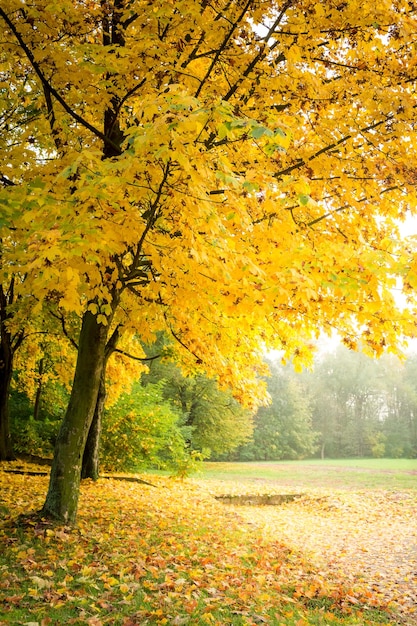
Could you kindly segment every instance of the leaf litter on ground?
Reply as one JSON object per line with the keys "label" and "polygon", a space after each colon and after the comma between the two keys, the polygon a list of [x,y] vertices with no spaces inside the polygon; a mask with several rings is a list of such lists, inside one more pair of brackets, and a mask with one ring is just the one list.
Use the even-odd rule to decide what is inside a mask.
{"label": "leaf litter on ground", "polygon": [[[256,528],[263,538],[278,537],[288,546],[301,551],[327,576],[341,576],[351,584],[376,598],[395,606],[402,615],[406,624],[417,624],[417,493],[410,490],[380,490],[335,491],[328,489],[309,489],[308,493],[299,488],[299,498],[283,503],[279,506],[239,506],[239,514]],[[285,493],[285,488],[262,484],[232,485],[227,482],[227,493],[233,494],[274,493]],[[225,482],[207,479],[212,494],[225,494]]]}
{"label": "leaf litter on ground", "polygon": [[[357,526],[385,520],[392,532],[387,539],[388,551],[392,551],[394,533],[406,530],[400,522],[401,511],[410,522],[408,539],[413,539],[411,512],[417,506],[413,496],[405,497],[377,494],[371,497],[313,494],[279,507],[228,507],[212,497],[220,489],[209,481],[188,480],[183,482],[152,475],[151,485],[110,479],[82,482],[78,522],[75,527],[56,526],[29,512],[41,509],[47,486],[47,477],[4,473],[0,469],[0,597],[2,604],[0,624],[51,626],[57,624],[144,626],[148,624],[189,625],[210,624],[215,626],[268,624],[275,626],[398,624],[413,619],[411,605],[399,602],[399,594],[389,593],[388,570],[382,568],[372,584],[362,578],[371,559],[364,536]],[[350,550],[356,539],[357,549],[350,564]],[[409,588],[413,583],[410,557]],[[337,543],[345,552],[332,549]],[[368,548],[376,545],[376,534]],[[394,612],[397,605],[402,609],[401,613]]]}

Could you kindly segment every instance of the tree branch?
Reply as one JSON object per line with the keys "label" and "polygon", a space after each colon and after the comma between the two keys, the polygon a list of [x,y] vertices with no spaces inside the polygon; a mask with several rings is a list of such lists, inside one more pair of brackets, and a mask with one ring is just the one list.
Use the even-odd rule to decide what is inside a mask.
{"label": "tree branch", "polygon": [[[230,89],[228,93],[225,95],[224,100],[228,101],[237,90],[244,78],[248,77],[250,73],[254,70],[259,61],[265,57],[269,53],[273,51],[278,44],[278,40],[268,48],[267,43],[270,38],[274,34],[275,30],[282,20],[286,12],[292,4],[292,0],[288,0],[280,12],[276,20],[263,39],[264,44],[256,56],[254,57],[240,77]],[[281,52],[276,62],[279,62],[285,59],[285,55]]]}
{"label": "tree branch", "polygon": [[170,326],[170,331],[175,340],[185,349],[189,352],[195,357],[196,361],[198,364],[202,364],[203,360],[196,354],[181,340],[173,330]]}
{"label": "tree branch", "polygon": [[171,162],[169,160],[163,171],[163,176],[156,193],[156,196],[149,209],[149,214],[145,228],[139,241],[137,245],[137,251],[134,260],[131,267],[134,268],[140,258],[142,254],[141,252],[144,241],[149,231],[152,227],[155,221],[157,209],[162,195],[163,188],[168,178],[170,171],[171,166]]}
{"label": "tree branch", "polygon": [[0,180],[3,184],[5,186],[16,186],[16,183],[15,183],[11,180],[2,174],[0,174]]}
{"label": "tree branch", "polygon": [[71,337],[67,330],[65,319],[63,315],[55,313],[51,310],[49,310],[50,314],[56,319],[61,322],[61,326],[64,334],[65,336],[69,341],[72,346],[78,351],[78,345],[75,340]]}
{"label": "tree branch", "polygon": [[143,362],[152,361],[162,357],[163,355],[162,353],[151,357],[139,357],[131,354],[123,350],[117,348],[113,351],[131,359]]}
{"label": "tree branch", "polygon": [[220,46],[217,50],[212,61],[195,94],[195,97],[198,97],[205,83],[209,77],[213,70],[221,54],[225,49],[238,25],[240,24],[251,5],[253,0],[248,0],[236,21],[232,24],[230,29],[224,38]]}
{"label": "tree branch", "polygon": [[[335,213],[340,212],[349,208],[351,208],[349,204],[345,205],[337,208],[331,211],[326,214],[324,214],[305,224],[308,228],[323,220],[331,216]],[[380,191],[380,195],[381,195],[400,188],[399,186],[392,186],[387,188]],[[361,203],[373,199],[373,196],[367,197],[369,196],[364,196],[356,201]]]}
{"label": "tree branch", "polygon": [[119,156],[121,153],[120,147],[99,130],[74,111],[54,88],[45,76],[39,65],[35,59],[32,52],[25,42],[22,36],[17,29],[4,10],[0,6],[0,15],[6,23],[16,38],[19,44],[29,61],[42,84],[43,88],[47,90],[61,105],[64,109],[72,118],[113,149]]}
{"label": "tree branch", "polygon": [[[352,134],[348,134],[340,139],[320,149],[306,159],[301,159],[295,163],[280,171],[275,173],[273,177],[278,178],[287,174],[294,170],[302,167],[322,154],[326,153],[336,148],[352,138]],[[381,125],[386,123],[395,118],[394,114],[387,114],[386,118],[373,123],[365,127],[361,128],[356,132],[360,133],[364,133],[374,129]]]}

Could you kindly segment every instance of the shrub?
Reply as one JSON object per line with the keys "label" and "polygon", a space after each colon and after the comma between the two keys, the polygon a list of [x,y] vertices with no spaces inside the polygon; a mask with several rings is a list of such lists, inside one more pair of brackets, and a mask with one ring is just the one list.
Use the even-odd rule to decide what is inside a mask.
{"label": "shrub", "polygon": [[101,446],[101,454],[103,466],[109,470],[135,470],[146,467],[155,467],[164,468],[171,467],[186,455],[186,445],[181,429],[181,421],[180,414],[162,397],[162,383],[144,387],[138,382],[133,385],[131,392],[127,394],[123,394],[115,405],[105,412],[103,423]]}

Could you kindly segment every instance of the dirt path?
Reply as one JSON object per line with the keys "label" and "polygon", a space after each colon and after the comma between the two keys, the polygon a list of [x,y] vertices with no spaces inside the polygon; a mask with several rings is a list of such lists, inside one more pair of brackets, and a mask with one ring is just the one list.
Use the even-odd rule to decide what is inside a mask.
{"label": "dirt path", "polygon": [[282,539],[286,544],[308,555],[324,574],[329,576],[338,575],[384,600],[394,603],[400,615],[398,624],[417,625],[417,493],[404,491],[392,492],[376,491],[327,493],[323,492],[312,493],[300,499],[277,506],[236,506],[236,512],[265,536]]}

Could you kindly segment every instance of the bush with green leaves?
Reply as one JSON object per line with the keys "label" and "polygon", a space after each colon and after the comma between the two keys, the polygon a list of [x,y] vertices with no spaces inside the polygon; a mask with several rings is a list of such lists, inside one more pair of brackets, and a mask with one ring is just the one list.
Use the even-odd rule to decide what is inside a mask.
{"label": "bush with green leaves", "polygon": [[32,418],[28,419],[17,419],[12,423],[11,434],[14,444],[14,451],[18,454],[25,454],[50,458],[52,455],[56,438],[60,424],[60,420],[50,421],[51,420],[37,421]]}
{"label": "bush with green leaves", "polygon": [[47,457],[51,457],[63,414],[63,398],[66,392],[55,384],[51,383],[45,387],[38,419],[34,419],[34,410],[33,401],[21,390],[13,389],[10,397],[11,435],[15,454],[26,454]]}
{"label": "bush with green leaves", "polygon": [[101,460],[105,469],[113,471],[126,471],[139,470],[147,467],[168,468],[175,468],[176,464],[184,465],[187,456],[186,445],[182,430],[180,413],[174,410],[168,401],[163,399],[162,384],[151,384],[143,387],[140,382],[136,382],[129,393],[122,394],[116,404],[105,411],[101,443]]}

